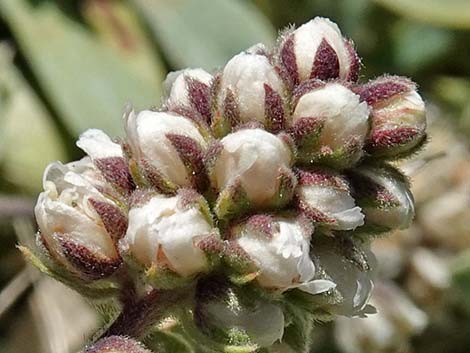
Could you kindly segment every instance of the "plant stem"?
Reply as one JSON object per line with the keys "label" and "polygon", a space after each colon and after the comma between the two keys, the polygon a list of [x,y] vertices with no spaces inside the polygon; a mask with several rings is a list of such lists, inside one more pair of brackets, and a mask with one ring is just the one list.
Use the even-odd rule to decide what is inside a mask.
{"label": "plant stem", "polygon": [[160,319],[162,318],[169,308],[179,302],[183,296],[187,296],[191,291],[187,289],[183,290],[162,290],[154,289],[138,300],[129,300],[123,304],[122,312],[106,331],[102,334],[101,338],[116,335],[121,335],[133,337],[137,339],[143,337],[148,330]]}

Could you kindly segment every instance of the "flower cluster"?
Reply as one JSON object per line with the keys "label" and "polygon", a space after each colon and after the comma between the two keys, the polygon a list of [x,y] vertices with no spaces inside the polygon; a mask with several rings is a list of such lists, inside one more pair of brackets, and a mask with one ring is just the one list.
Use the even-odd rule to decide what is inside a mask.
{"label": "flower cluster", "polygon": [[404,175],[386,162],[412,154],[424,143],[426,126],[423,101],[416,91],[416,85],[404,77],[383,76],[364,84],[358,83],[360,61],[351,42],[344,38],[336,25],[325,18],[316,18],[297,29],[282,33],[275,48],[270,50],[259,44],[233,57],[223,69],[213,75],[201,69],[188,69],[170,74],[165,82],[166,98],[161,109],[136,112],[129,106],[124,115],[125,139],[113,141],[102,131],[93,129],[82,133],[76,145],[89,155],[78,162],[50,164],[44,175],[44,191],[40,196],[35,210],[39,226],[38,245],[47,256],[47,265],[60,279],[97,291],[97,283],[120,283],[123,273],[130,274],[137,288],[168,290],[186,289],[196,298],[194,307],[187,308],[191,319],[182,320],[185,334],[192,336],[197,331],[205,336],[204,344],[244,346],[247,352],[270,346],[280,339],[296,351],[306,351],[309,342],[298,342],[293,331],[308,329],[312,322],[330,319],[335,315],[362,316],[374,310],[367,304],[372,288],[373,256],[369,249],[370,235],[410,226],[414,211],[413,199]]}

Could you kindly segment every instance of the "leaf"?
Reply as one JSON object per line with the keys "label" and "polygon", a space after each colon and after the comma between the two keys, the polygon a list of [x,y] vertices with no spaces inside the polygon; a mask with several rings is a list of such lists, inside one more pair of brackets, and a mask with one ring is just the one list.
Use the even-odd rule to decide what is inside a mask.
{"label": "leaf", "polygon": [[114,136],[121,132],[121,118],[123,107],[130,100],[140,109],[159,102],[160,90],[163,73],[162,65],[159,60],[153,53],[150,45],[132,12],[121,3],[116,1],[105,2],[90,0],[84,10],[84,16],[91,24],[94,30],[69,17],[50,1],[36,1],[36,6],[26,0],[1,0],[0,5],[0,12],[11,29],[48,99],[69,130],[75,135],[90,127],[99,128]]}
{"label": "leaf", "polygon": [[141,11],[172,65],[177,68],[190,67],[199,67],[210,70],[222,65],[235,54],[259,42],[265,43],[267,45],[273,43],[275,32],[271,25],[255,6],[245,1],[230,0],[134,0],[134,2]]}
{"label": "leaf", "polygon": [[23,191],[34,193],[40,189],[43,170],[50,161],[67,159],[59,133],[52,120],[32,90],[12,62],[12,53],[6,44],[0,43],[0,162],[2,170],[2,179],[18,187]]}
{"label": "leaf", "polygon": [[454,28],[470,28],[470,2],[467,0],[386,0],[373,0],[377,3],[403,16],[425,22],[440,26]]}

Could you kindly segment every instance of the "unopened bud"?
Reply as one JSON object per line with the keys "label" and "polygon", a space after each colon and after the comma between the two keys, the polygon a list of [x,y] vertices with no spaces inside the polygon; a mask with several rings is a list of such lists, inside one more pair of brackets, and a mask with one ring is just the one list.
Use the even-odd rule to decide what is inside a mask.
{"label": "unopened bud", "polygon": [[43,244],[53,258],[70,272],[86,279],[96,279],[105,277],[110,275],[120,266],[121,260],[116,248],[116,242],[125,232],[127,225],[127,219],[115,203],[103,195],[98,188],[106,182],[88,157],[78,161],[63,165],[57,162],[49,165],[45,171],[43,184],[44,190],[39,196],[35,209],[35,214],[40,230],[39,236]]}
{"label": "unopened bud", "polygon": [[282,129],[285,123],[285,111],[283,97],[285,88],[283,82],[270,62],[267,56],[260,54],[256,54],[256,48],[251,53],[245,52],[238,54],[227,63],[223,71],[221,78],[218,97],[219,114],[225,119],[231,120],[230,125],[234,126],[240,123],[246,123],[252,121],[260,121],[268,130],[277,132]]}
{"label": "unopened bud", "polygon": [[306,80],[314,78],[325,80],[337,78],[349,81],[357,81],[360,67],[360,60],[351,42],[343,37],[337,25],[328,19],[317,17],[292,32],[286,33],[282,39],[278,52],[278,60],[282,68],[292,85],[296,85]]}
{"label": "unopened bud", "polygon": [[307,222],[299,218],[285,218],[263,215],[257,215],[250,218],[244,223],[238,225],[232,230],[233,240],[247,255],[254,263],[258,270],[256,281],[261,286],[269,289],[283,291],[293,288],[297,288],[311,294],[316,294],[325,292],[335,287],[335,284],[327,280],[315,278],[316,268],[310,256],[310,240],[314,228]]}
{"label": "unopened bud", "polygon": [[175,187],[197,186],[198,182],[197,178],[204,174],[202,162],[203,152],[206,147],[206,142],[197,125],[187,118],[176,114],[164,112],[143,111],[137,114],[131,110],[125,117],[126,130],[133,158],[140,166],[143,174],[147,177],[151,184],[161,191],[166,191],[168,185]]}
{"label": "unopened bud", "polygon": [[[290,169],[293,159],[292,152],[284,140],[277,136],[260,129],[245,129],[229,134],[220,141],[220,147],[212,166],[208,168],[215,189],[220,191],[219,201],[225,203],[236,202],[239,198],[238,194],[242,194],[253,207],[268,207],[284,195],[292,195],[295,184],[295,177]],[[220,203],[217,207],[223,214],[226,207]]]}
{"label": "unopened bud", "polygon": [[403,229],[408,228],[414,216],[414,201],[405,176],[404,176],[397,170],[388,165],[380,166],[363,166],[348,172],[354,191],[353,196],[365,215],[364,231],[370,231],[374,233],[389,231],[395,229]]}
{"label": "unopened bud", "polygon": [[206,254],[198,245],[198,240],[215,234],[209,209],[203,197],[194,191],[187,189],[180,189],[177,195],[173,197],[167,197],[163,195],[143,195],[141,200],[135,200],[134,206],[129,210],[129,224],[126,235],[121,242],[121,249],[124,253],[126,258],[131,258],[150,273],[165,272],[169,271],[183,277],[188,277],[204,271],[210,266]]}
{"label": "unopened bud", "polygon": [[340,83],[324,83],[313,80],[305,83],[294,92],[294,111],[292,116],[293,134],[299,149],[299,158],[302,163],[307,164],[318,163],[340,168],[351,167],[362,157],[362,148],[369,129],[368,119],[369,115],[369,108],[366,102],[360,102],[359,96]]}
{"label": "unopened bud", "polygon": [[416,90],[416,85],[410,80],[406,78],[394,76],[383,76],[366,84],[359,88],[361,99],[369,104],[372,108],[371,117],[372,125],[366,146],[367,151],[374,156],[391,158],[396,157],[403,157],[410,154],[422,145],[426,138],[426,125],[425,106],[424,102]]}
{"label": "unopened bud", "polygon": [[364,216],[361,211],[361,208],[356,206],[354,200],[350,194],[349,186],[346,180],[340,175],[332,171],[321,169],[316,169],[307,171],[298,170],[298,185],[296,189],[296,196],[299,209],[310,219],[318,225],[331,229],[342,230],[352,230],[364,224]]}
{"label": "unopened bud", "polygon": [[170,110],[174,110],[178,111],[180,109],[194,111],[198,112],[204,119],[209,119],[211,114],[210,88],[213,79],[212,75],[202,69],[187,69],[169,73],[164,83],[168,98],[166,104]]}

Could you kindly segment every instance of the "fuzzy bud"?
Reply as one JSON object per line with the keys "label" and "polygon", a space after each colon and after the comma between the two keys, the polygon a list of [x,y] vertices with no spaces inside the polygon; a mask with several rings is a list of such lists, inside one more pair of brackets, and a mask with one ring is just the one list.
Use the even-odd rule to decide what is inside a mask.
{"label": "fuzzy bud", "polygon": [[282,39],[278,51],[278,61],[288,79],[292,85],[296,85],[306,80],[314,78],[325,80],[338,78],[349,81],[357,81],[360,67],[360,60],[351,42],[343,37],[337,25],[328,19],[317,17],[291,32],[287,32]]}
{"label": "fuzzy bud", "polygon": [[274,68],[271,64],[267,56],[257,53],[254,49],[253,52],[243,52],[235,56],[226,64],[221,77],[218,100],[219,112],[225,119],[231,119],[230,124],[234,126],[240,123],[246,123],[252,121],[259,121],[270,130],[276,132],[280,130],[284,127],[285,120],[284,102],[282,97],[284,93],[284,84]]}
{"label": "fuzzy bud", "polygon": [[258,270],[256,281],[260,286],[274,290],[285,291],[294,287],[311,294],[318,294],[334,288],[335,284],[330,281],[319,279],[315,279],[316,271],[315,265],[310,257],[310,240],[314,229],[311,225],[300,218],[286,218],[257,215],[250,218],[244,223],[237,226],[232,232],[236,243],[254,263]]}
{"label": "fuzzy bud", "polygon": [[257,347],[270,347],[273,343],[282,339],[285,322],[282,308],[278,305],[259,298],[250,297],[243,289],[218,278],[210,278],[199,281],[196,291],[196,319],[199,327],[207,334],[212,336],[212,338],[222,340],[223,343],[228,344],[239,341],[246,336],[245,346],[248,342],[254,343]]}
{"label": "fuzzy bud", "polygon": [[212,166],[208,168],[215,189],[221,191],[219,201],[231,203],[240,198],[238,194],[242,194],[253,207],[264,207],[274,204],[278,200],[287,195],[291,195],[295,186],[295,178],[290,169],[293,159],[292,152],[284,140],[277,136],[260,129],[244,129],[227,135],[220,142],[220,149]]}
{"label": "fuzzy bud", "polygon": [[180,189],[177,195],[172,197],[167,197],[163,195],[148,195],[142,196],[142,200],[136,200],[129,212],[129,224],[126,235],[121,242],[121,249],[127,258],[131,258],[144,268],[154,271],[170,271],[184,277],[192,276],[207,269],[209,265],[206,255],[197,245],[197,241],[214,233],[212,221],[208,207],[202,196],[189,189]]}
{"label": "fuzzy bud", "polygon": [[121,336],[112,336],[101,339],[93,345],[85,349],[84,353],[152,353],[145,348],[142,344],[130,338],[125,337]]}
{"label": "fuzzy bud", "polygon": [[346,180],[340,175],[332,171],[320,169],[305,171],[299,170],[298,184],[296,191],[296,197],[299,209],[310,219],[318,225],[328,228],[338,230],[352,230],[364,224],[364,216],[361,211],[360,207],[355,206],[355,202],[350,193],[349,186]]}
{"label": "fuzzy bud", "polygon": [[425,140],[426,136],[426,123],[425,106],[424,102],[416,90],[416,86],[413,82],[406,78],[394,76],[383,76],[366,84],[359,89],[362,100],[368,103],[372,108],[371,118],[372,124],[370,134],[367,141],[366,150],[374,156],[390,158],[407,156],[420,147]]}
{"label": "fuzzy bud", "polygon": [[202,162],[203,152],[206,147],[206,142],[197,125],[187,118],[176,114],[164,112],[142,111],[136,114],[131,110],[125,117],[125,126],[133,159],[139,164],[144,174],[153,186],[162,191],[166,191],[168,184],[178,187],[196,186],[198,177],[204,174]]}
{"label": "fuzzy bud", "polygon": [[341,168],[353,166],[362,157],[362,148],[369,129],[368,119],[369,115],[369,108],[366,102],[360,102],[360,97],[342,84],[334,82],[324,84],[319,81],[314,80],[305,83],[294,92],[294,111],[292,116],[293,134],[299,149],[299,159],[306,164],[317,163]]}
{"label": "fuzzy bud", "polygon": [[353,196],[365,215],[364,231],[375,233],[389,231],[395,229],[404,229],[409,227],[414,216],[414,203],[413,196],[409,188],[408,182],[404,176],[397,170],[389,166],[385,165],[381,167],[371,166],[366,166],[347,172],[354,190]]}
{"label": "fuzzy bud", "polygon": [[170,110],[177,110],[181,109],[185,110],[196,111],[205,119],[209,119],[211,114],[211,103],[210,98],[211,92],[211,84],[213,79],[212,75],[202,69],[187,69],[169,73],[164,83],[164,85],[168,98],[166,104]]}
{"label": "fuzzy bud", "polygon": [[43,182],[44,191],[40,194],[35,209],[36,219],[40,229],[39,237],[45,248],[53,258],[70,272],[86,279],[96,279],[105,277],[111,274],[120,266],[121,260],[116,248],[116,242],[124,233],[127,226],[127,220],[117,205],[100,192],[100,185],[106,184],[102,176],[88,158],[64,165],[58,162],[50,164],[45,171]]}

